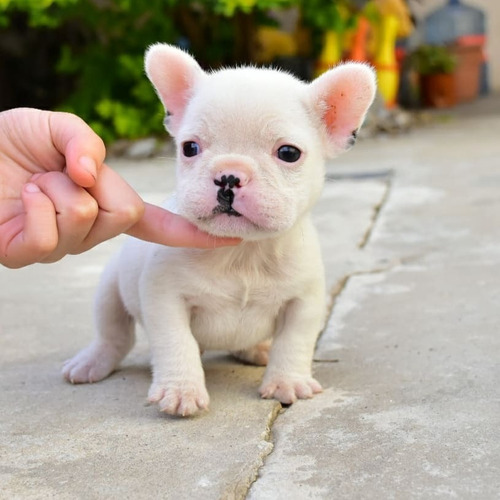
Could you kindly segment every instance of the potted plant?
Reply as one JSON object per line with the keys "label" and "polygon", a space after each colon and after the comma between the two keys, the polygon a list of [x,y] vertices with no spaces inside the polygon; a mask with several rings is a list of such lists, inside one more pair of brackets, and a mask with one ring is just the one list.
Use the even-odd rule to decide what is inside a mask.
{"label": "potted plant", "polygon": [[457,62],[454,56],[447,47],[443,46],[429,45],[421,45],[411,54],[410,58],[411,64],[420,77],[420,83],[421,97],[424,105],[432,107],[441,108],[451,107],[455,105],[457,101],[454,73],[456,68]]}

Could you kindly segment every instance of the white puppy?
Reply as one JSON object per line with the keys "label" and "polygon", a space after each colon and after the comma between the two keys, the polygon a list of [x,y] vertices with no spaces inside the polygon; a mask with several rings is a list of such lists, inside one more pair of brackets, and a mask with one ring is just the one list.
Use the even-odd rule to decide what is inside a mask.
{"label": "white puppy", "polygon": [[73,383],[97,382],[115,370],[134,344],[134,323],[141,322],[148,335],[152,353],[153,379],[148,398],[167,413],[186,416],[208,407],[209,402],[199,350],[224,349],[251,363],[268,364],[259,394],[287,404],[321,391],[321,386],[311,375],[313,350],[325,317],[325,290],[323,269],[317,235],[310,221],[310,212],[323,187],[324,161],[351,147],[375,92],[375,77],[369,66],[353,63],[337,66],[308,85],[283,72],[248,67],[205,73],[191,56],[172,46],[156,44],[146,54],[146,71],[167,111],[166,128],[177,139],[177,193],[167,208],[177,211],[201,229],[215,235],[243,238],[239,246],[206,250],[164,247],[130,238],[117,258],[106,268],[96,299],[97,339],[65,365],[63,373]]}

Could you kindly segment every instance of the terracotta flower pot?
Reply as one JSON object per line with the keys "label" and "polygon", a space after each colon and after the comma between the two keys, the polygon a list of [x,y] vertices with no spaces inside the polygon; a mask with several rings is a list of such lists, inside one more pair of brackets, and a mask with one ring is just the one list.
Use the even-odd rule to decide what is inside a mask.
{"label": "terracotta flower pot", "polygon": [[423,104],[428,107],[443,108],[453,107],[457,102],[455,79],[454,74],[439,74],[421,75],[420,80],[421,93]]}

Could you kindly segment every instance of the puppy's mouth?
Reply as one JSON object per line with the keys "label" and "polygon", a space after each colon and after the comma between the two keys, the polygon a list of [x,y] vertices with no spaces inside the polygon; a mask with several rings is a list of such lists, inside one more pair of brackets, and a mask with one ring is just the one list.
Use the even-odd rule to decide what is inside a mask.
{"label": "puppy's mouth", "polygon": [[218,205],[212,210],[212,214],[215,215],[222,214],[226,214],[229,216],[241,217],[242,215],[231,207],[227,207],[222,205]]}
{"label": "puppy's mouth", "polygon": [[263,237],[275,232],[273,229],[263,226],[244,213],[240,213],[230,206],[220,204],[212,209],[211,213],[204,216],[198,216],[195,224],[202,230],[220,237],[234,237],[255,239],[257,237]]}

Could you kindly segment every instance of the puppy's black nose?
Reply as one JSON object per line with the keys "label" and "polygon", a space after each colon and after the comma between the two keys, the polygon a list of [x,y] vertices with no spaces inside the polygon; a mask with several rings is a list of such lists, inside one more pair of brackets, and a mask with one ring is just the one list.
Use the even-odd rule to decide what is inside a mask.
{"label": "puppy's black nose", "polygon": [[235,187],[239,188],[240,187],[240,179],[231,174],[227,176],[223,174],[220,180],[216,179],[214,179],[215,186],[216,185],[225,188],[233,189]]}
{"label": "puppy's black nose", "polygon": [[220,179],[214,179],[214,184],[220,187],[217,193],[217,201],[219,205],[213,209],[213,213],[225,213],[229,215],[237,216],[241,215],[232,208],[235,195],[232,189],[241,187],[240,184],[240,179],[231,174],[229,175],[223,175]]}

